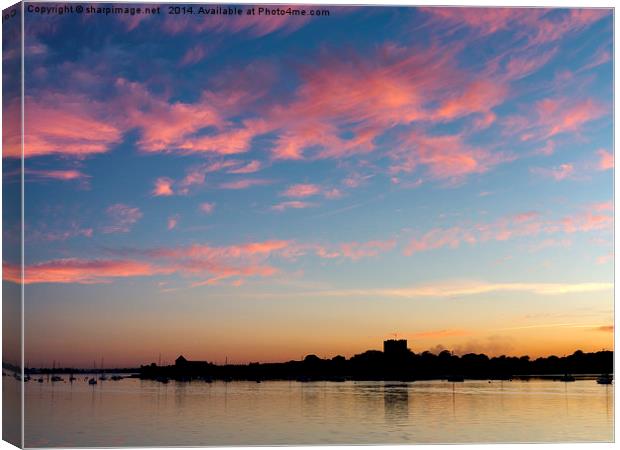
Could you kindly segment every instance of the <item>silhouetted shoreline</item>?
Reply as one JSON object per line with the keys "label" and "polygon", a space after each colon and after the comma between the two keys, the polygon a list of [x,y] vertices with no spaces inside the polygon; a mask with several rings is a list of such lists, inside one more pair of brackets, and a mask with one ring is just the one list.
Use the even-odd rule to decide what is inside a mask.
{"label": "silhouetted shoreline", "polygon": [[[417,354],[406,347],[406,340],[384,342],[384,351],[369,350],[348,359],[342,356],[337,356],[330,359],[323,359],[311,354],[300,361],[295,360],[279,363],[259,363],[218,365],[207,361],[190,361],[181,356],[171,365],[160,366],[154,363],[137,368],[105,369],[97,371],[107,373],[127,373],[140,378],[166,382],[170,380],[184,381],[199,380],[207,381],[218,380],[230,381],[235,380],[279,380],[316,381],[377,380],[406,381],[441,379],[460,382],[464,379],[478,379],[501,380],[542,376],[553,378],[568,374],[579,375],[613,374],[613,351],[604,351],[585,353],[579,350],[570,355],[562,357],[553,356],[531,359],[527,356],[502,356],[490,358],[486,355],[473,353],[457,356],[446,350],[436,355],[427,351]],[[54,368],[26,368],[26,374],[67,374],[92,373],[93,369]]]}

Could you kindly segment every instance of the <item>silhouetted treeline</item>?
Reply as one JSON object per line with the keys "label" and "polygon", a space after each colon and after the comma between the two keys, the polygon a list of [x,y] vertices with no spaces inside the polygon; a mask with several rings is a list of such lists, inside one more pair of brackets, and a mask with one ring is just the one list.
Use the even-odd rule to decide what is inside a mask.
{"label": "silhouetted treeline", "polygon": [[182,361],[170,366],[158,366],[154,364],[140,367],[140,377],[148,379],[166,379],[187,380],[200,378],[205,379],[237,379],[242,380],[295,379],[300,381],[321,380],[342,381],[346,379],[359,380],[396,380],[439,379],[454,376],[476,379],[506,379],[516,376],[539,375],[588,374],[613,373],[613,351],[602,351],[594,353],[585,353],[579,350],[568,356],[563,357],[551,356],[532,360],[527,356],[518,357],[502,356],[490,358],[486,355],[473,353],[457,356],[443,350],[439,355],[428,352],[418,354],[408,351],[396,355],[374,350],[370,350],[347,359],[340,355],[330,359],[322,359],[314,355],[308,355],[301,361],[292,361],[280,363],[252,363],[245,365],[220,365],[199,361]]}

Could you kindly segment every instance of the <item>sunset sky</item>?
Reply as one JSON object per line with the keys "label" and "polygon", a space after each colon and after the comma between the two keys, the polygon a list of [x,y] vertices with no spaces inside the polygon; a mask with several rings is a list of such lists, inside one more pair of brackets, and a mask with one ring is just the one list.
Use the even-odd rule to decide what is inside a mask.
{"label": "sunset sky", "polygon": [[[26,15],[25,56],[25,261],[25,359],[32,366],[88,366],[104,357],[106,366],[132,366],[158,360],[172,362],[177,355],[218,362],[283,361],[314,353],[324,358],[381,348],[383,340],[395,335],[407,339],[413,352],[428,350],[538,356],[613,348],[613,269],[612,10],[329,7],[330,17],[162,15],[148,16]],[[19,140],[4,136],[4,159],[20,155]],[[4,283],[18,282],[18,264],[4,260]],[[17,116],[19,97],[4,98],[8,118]],[[15,239],[15,232],[4,230],[5,243]],[[5,62],[19,56],[5,51]],[[18,183],[17,172],[4,183]]]}

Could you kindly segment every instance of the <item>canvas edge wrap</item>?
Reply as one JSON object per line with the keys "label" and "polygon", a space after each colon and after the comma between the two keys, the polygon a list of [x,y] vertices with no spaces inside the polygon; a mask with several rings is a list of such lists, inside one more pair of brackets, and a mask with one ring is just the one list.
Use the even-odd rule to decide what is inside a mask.
{"label": "canvas edge wrap", "polygon": [[2,324],[3,336],[2,356],[3,372],[2,439],[18,447],[23,447],[23,391],[24,369],[23,328],[23,241],[24,237],[23,218],[24,171],[23,150],[23,110],[24,106],[23,87],[23,46],[24,40],[23,3],[17,3],[3,10],[3,56],[2,73],[3,77],[2,164],[3,186],[2,205],[3,227],[2,231],[3,247]]}

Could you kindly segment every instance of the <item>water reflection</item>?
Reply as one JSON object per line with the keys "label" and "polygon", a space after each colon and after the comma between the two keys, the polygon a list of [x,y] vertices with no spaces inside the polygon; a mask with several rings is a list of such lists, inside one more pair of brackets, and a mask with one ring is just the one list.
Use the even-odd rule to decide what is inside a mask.
{"label": "water reflection", "polygon": [[564,383],[541,380],[507,382],[467,381],[463,383],[436,381],[405,383],[363,382],[294,382],[289,381],[186,383],[172,381],[168,384],[132,379],[89,386],[84,380],[73,383],[25,383],[26,446],[158,446],[360,444],[419,443],[612,441],[613,435],[613,386],[599,386],[592,380],[577,381],[568,386]]}
{"label": "water reflection", "polygon": [[398,422],[407,420],[409,416],[409,389],[407,384],[385,384],[383,393],[384,403],[384,412],[386,421]]}

